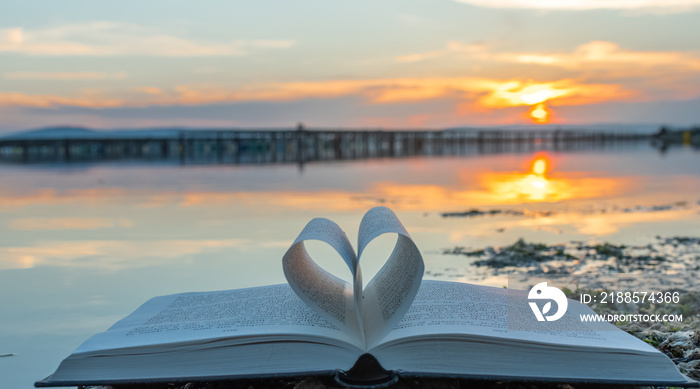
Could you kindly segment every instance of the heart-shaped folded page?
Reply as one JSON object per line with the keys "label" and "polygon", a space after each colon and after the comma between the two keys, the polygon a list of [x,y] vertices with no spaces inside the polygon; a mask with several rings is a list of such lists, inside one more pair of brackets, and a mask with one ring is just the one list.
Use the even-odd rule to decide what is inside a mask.
{"label": "heart-shaped folded page", "polygon": [[[320,218],[313,219],[305,227],[283,257],[283,267],[285,275],[291,287],[304,302],[329,321],[358,336],[365,347],[378,341],[401,319],[410,306],[419,288],[424,269],[422,256],[410,236],[396,216],[388,207],[374,207],[363,216],[358,235],[358,255],[356,255],[345,233],[331,220]],[[373,239],[385,233],[396,233],[398,237],[393,251],[381,269],[363,290],[361,272],[359,262],[362,252]],[[337,251],[350,269],[353,279],[352,285],[324,270],[311,258],[304,246],[304,240],[319,240],[327,243]]]}

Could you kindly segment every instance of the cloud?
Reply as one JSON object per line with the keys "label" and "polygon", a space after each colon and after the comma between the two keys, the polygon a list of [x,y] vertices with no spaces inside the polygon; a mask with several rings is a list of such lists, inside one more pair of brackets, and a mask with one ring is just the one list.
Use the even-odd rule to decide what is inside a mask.
{"label": "cloud", "polygon": [[28,30],[18,27],[8,28],[0,30],[0,52],[19,53],[29,55],[58,56],[118,56],[131,55],[161,57],[241,56],[258,50],[271,49],[283,49],[293,46],[294,42],[287,40],[237,40],[229,42],[212,42],[187,39],[166,34],[157,29],[130,24],[109,22],[91,22],[89,23],[72,24],[40,29]]}
{"label": "cloud", "polygon": [[121,99],[108,98],[102,97],[98,99],[89,96],[81,97],[68,97],[52,95],[33,95],[16,92],[10,92],[4,93],[0,92],[0,107],[5,106],[37,107],[46,108],[50,108],[60,106],[70,106],[95,108],[116,107],[122,106],[126,103]]}
{"label": "cloud", "polygon": [[[617,85],[592,84],[588,85],[569,79],[547,82],[538,82],[529,80],[509,79],[505,80],[474,77],[455,77],[451,78],[405,78],[350,80],[334,80],[301,82],[253,84],[236,89],[227,89],[212,85],[192,85],[176,87],[174,93],[162,93],[154,100],[164,104],[177,104],[194,105],[227,102],[262,101],[290,101],[308,99],[334,98],[346,96],[361,96],[369,103],[382,104],[409,103],[440,99],[471,102],[476,101],[477,105],[493,108],[536,104],[543,101],[566,96],[569,102],[578,104],[604,101],[631,96],[630,92]],[[545,92],[550,95],[537,97],[532,94]]]}
{"label": "cloud", "polygon": [[497,86],[489,93],[478,101],[482,106],[496,108],[518,106],[533,105],[552,100],[556,101],[556,105],[579,105],[626,99],[635,96],[635,93],[615,84],[584,84],[571,79],[567,79],[552,82],[514,81],[503,83]]}
{"label": "cloud", "polygon": [[496,56],[498,60],[526,64],[535,64],[560,67],[568,69],[594,71],[603,71],[616,76],[625,76],[648,75],[649,68],[661,68],[679,70],[700,71],[700,56],[692,53],[669,51],[634,51],[621,48],[617,43],[605,41],[591,41],[577,47],[572,53],[566,54],[538,53],[507,53]]}
{"label": "cloud", "polygon": [[216,84],[177,85],[173,87],[140,86],[110,93],[84,91],[74,96],[33,95],[17,93],[0,93],[0,106],[23,106],[48,108],[62,106],[94,108],[193,105],[252,102],[282,102],[350,97],[358,97],[372,105],[403,104],[441,100],[455,102],[460,113],[473,110],[525,106],[538,104],[547,101],[559,106],[589,104],[613,101],[638,101],[646,99],[681,99],[694,98],[700,91],[696,76],[700,69],[700,56],[693,53],[670,51],[636,51],[623,48],[614,42],[592,41],[581,45],[567,53],[535,52],[494,52],[480,44],[468,44],[452,41],[444,49],[401,56],[395,60],[402,62],[415,62],[455,55],[462,55],[484,62],[497,62],[518,65],[535,65],[561,69],[559,74],[551,73],[547,79],[463,77],[420,78],[344,79],[310,81],[254,83],[233,87]]}
{"label": "cloud", "polygon": [[659,13],[663,13],[680,12],[693,9],[700,7],[700,0],[455,0],[459,2],[481,7],[496,8],[537,9],[571,11],[592,10],[599,9],[622,10],[634,10],[649,11]]}
{"label": "cloud", "polygon": [[162,89],[157,87],[152,87],[144,86],[142,87],[137,87],[133,88],[133,91],[144,94],[155,95],[161,95],[164,93]]}
{"label": "cloud", "polygon": [[600,41],[593,41],[578,46],[572,53],[505,53],[497,55],[498,60],[521,64],[535,64],[558,69],[577,74],[580,79],[601,82],[615,82],[637,90],[648,99],[685,99],[694,98],[700,95],[700,83],[697,75],[700,70],[700,54],[691,52],[665,51],[635,51],[623,48],[614,42]]}
{"label": "cloud", "polygon": [[485,53],[485,46],[481,44],[466,44],[456,41],[449,41],[444,49],[414,54],[403,55],[396,58],[397,62],[405,63],[425,61],[444,57],[451,54],[456,54],[469,55],[473,57],[483,57]]}
{"label": "cloud", "polygon": [[603,41],[592,41],[579,45],[570,53],[524,52],[492,52],[483,44],[466,44],[454,41],[449,41],[444,49],[404,55],[396,57],[396,61],[401,63],[423,61],[451,56],[462,56],[471,60],[499,62],[528,65],[532,64],[556,67],[569,70],[578,70],[586,72],[606,73],[612,77],[650,75],[649,70],[662,68],[675,70],[700,71],[700,55],[692,52],[666,51],[636,51],[623,48],[615,42]]}
{"label": "cloud", "polygon": [[23,80],[95,80],[118,79],[123,79],[127,77],[128,73],[124,71],[108,73],[110,72],[40,72],[19,71],[15,72],[8,72],[4,74],[4,79]]}
{"label": "cloud", "polygon": [[[556,69],[558,73],[549,72],[551,78],[571,79],[575,77],[577,84],[597,84],[597,88],[586,88],[595,93],[602,93],[608,96],[616,95],[618,99],[636,95],[643,95],[650,99],[682,99],[693,98],[700,94],[700,83],[697,78],[700,67],[700,54],[693,52],[669,51],[637,51],[624,48],[615,42],[603,41],[592,41],[580,45],[568,53],[554,52],[495,52],[482,45],[469,45],[456,42],[449,42],[444,49],[405,55],[396,58],[397,62],[414,62],[441,59],[475,61],[484,64],[507,64],[519,66],[542,66],[546,68]],[[627,93],[622,89],[635,90],[637,94]],[[549,98],[556,99],[558,93],[551,93]],[[504,82],[498,89],[509,88]],[[604,98],[597,99],[593,98],[597,101],[608,101]],[[518,69],[513,69],[511,73],[516,73]],[[585,93],[590,97],[595,97],[590,93]]]}
{"label": "cloud", "polygon": [[38,107],[73,106],[95,108],[120,107],[124,106],[141,107],[157,105],[198,105],[239,102],[278,102],[360,96],[368,103],[377,105],[414,103],[442,99],[459,103],[466,103],[488,108],[501,108],[536,104],[544,101],[556,99],[561,104],[587,104],[626,98],[634,94],[617,84],[587,84],[571,79],[544,82],[518,79],[496,79],[472,77],[456,77],[452,78],[410,78],[318,81],[250,84],[239,88],[228,88],[215,85],[182,85],[169,90],[152,87],[142,87],[131,89],[136,94],[127,98],[118,98],[96,93],[72,97],[41,95],[30,95],[18,93],[0,93],[0,105]]}
{"label": "cloud", "polygon": [[629,99],[637,94],[617,84],[585,83],[572,79],[564,79],[553,81],[539,81],[519,79],[498,79],[471,77],[455,77],[451,78],[403,78],[352,80],[338,80],[252,84],[236,88],[208,84],[204,85],[183,85],[168,89],[149,87],[132,88],[129,95],[120,97],[97,93],[84,93],[76,97],[70,97],[13,93],[0,93],[0,106],[19,106],[41,108],[54,108],[67,106],[99,109],[104,108],[171,106],[197,106],[228,103],[283,102],[351,97],[360,99],[367,105],[381,106],[423,103],[434,101],[454,107],[452,112],[462,114],[487,110],[533,105],[547,101],[555,101],[554,105],[588,104]]}

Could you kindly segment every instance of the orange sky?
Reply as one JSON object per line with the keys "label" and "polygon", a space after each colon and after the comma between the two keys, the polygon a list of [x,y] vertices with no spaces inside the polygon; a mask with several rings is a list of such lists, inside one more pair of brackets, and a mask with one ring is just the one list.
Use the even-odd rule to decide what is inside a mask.
{"label": "orange sky", "polygon": [[700,99],[700,50],[695,39],[700,8],[698,1],[622,0],[617,1],[463,0],[432,4],[387,3],[372,10],[373,18],[367,20],[365,4],[348,5],[343,12],[318,2],[279,9],[284,18],[272,17],[262,5],[221,4],[214,15],[189,4],[168,4],[173,12],[164,14],[156,1],[142,8],[138,15],[107,16],[111,7],[76,9],[63,5],[30,6],[32,2],[11,5],[14,17],[0,16],[0,118],[0,131],[55,124],[119,127],[179,125],[198,126],[291,126],[301,121],[309,125],[419,127],[474,125],[619,122],[644,121],[658,123],[670,118],[679,123],[697,123],[699,114],[688,109]]}

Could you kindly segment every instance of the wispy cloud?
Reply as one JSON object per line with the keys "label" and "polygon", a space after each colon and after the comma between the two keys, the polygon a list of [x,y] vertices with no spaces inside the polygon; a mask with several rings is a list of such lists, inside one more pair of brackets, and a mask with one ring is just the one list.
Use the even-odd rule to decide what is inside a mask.
{"label": "wispy cloud", "polygon": [[50,108],[58,106],[70,106],[95,108],[116,107],[124,105],[124,101],[120,99],[102,97],[97,99],[93,96],[79,97],[68,97],[53,95],[37,95],[13,92],[7,93],[0,93],[0,106],[12,106],[31,107]]}
{"label": "wispy cloud", "polygon": [[498,60],[521,64],[536,64],[576,74],[579,79],[590,82],[619,83],[637,91],[647,99],[683,99],[694,98],[700,95],[700,79],[696,76],[700,70],[700,52],[662,51],[635,51],[624,48],[614,42],[600,41],[593,41],[578,46],[572,53],[504,53],[497,55]]}
{"label": "wispy cloud", "polygon": [[238,86],[225,86],[213,83],[184,85],[169,87],[139,86],[120,91],[83,91],[71,96],[35,95],[16,93],[0,93],[0,106],[18,106],[41,107],[75,106],[93,108],[124,107],[144,107],[156,105],[197,105],[245,102],[278,102],[349,97],[359,97],[370,104],[395,104],[419,102],[441,99],[454,102],[461,113],[477,110],[534,105],[547,101],[555,105],[571,105],[592,104],[611,101],[627,101],[659,98],[672,99],[696,97],[700,90],[697,74],[700,70],[700,55],[690,52],[668,51],[637,51],[624,48],[614,42],[594,41],[583,44],[568,52],[496,52],[481,44],[465,44],[453,41],[448,43],[443,49],[397,57],[398,62],[413,62],[459,55],[484,63],[506,63],[515,67],[509,72],[516,73],[519,66],[542,66],[555,69],[543,79],[471,77],[348,79],[311,81],[250,83]]}
{"label": "wispy cloud", "polygon": [[637,95],[618,84],[585,84],[572,79],[567,79],[550,82],[513,81],[500,84],[485,96],[479,99],[481,106],[497,108],[540,104],[546,101],[556,101],[556,105],[577,105],[598,103],[617,100],[623,100]]}
{"label": "wispy cloud", "polygon": [[647,75],[648,68],[655,68],[662,67],[666,69],[698,71],[700,67],[700,55],[695,53],[671,51],[635,51],[622,48],[618,43],[605,41],[592,41],[577,47],[572,53],[507,53],[496,56],[499,60],[528,64],[536,64],[562,67],[567,69],[586,70],[604,71],[618,75],[636,76],[641,73]]}
{"label": "wispy cloud", "polygon": [[57,56],[119,56],[128,55],[170,57],[235,56],[240,56],[264,49],[282,49],[292,47],[295,42],[288,40],[238,40],[227,42],[213,42],[189,39],[170,35],[156,29],[132,24],[109,22],[89,22],[91,23],[71,24],[32,30],[15,27],[0,30],[0,52],[8,52],[32,55]]}
{"label": "wispy cloud", "polygon": [[548,10],[570,10],[575,11],[601,9],[624,10],[633,10],[648,11],[658,13],[665,13],[680,12],[696,8],[700,8],[700,0],[456,0],[456,1],[482,7],[495,8],[547,9]]}
{"label": "wispy cloud", "polygon": [[564,69],[603,72],[615,77],[621,76],[620,70],[624,71],[623,75],[648,75],[648,69],[662,67],[666,69],[698,71],[700,67],[700,54],[692,52],[668,51],[636,51],[624,48],[615,42],[603,41],[593,41],[582,44],[569,53],[537,52],[496,52],[481,44],[466,44],[455,41],[449,41],[444,49],[404,55],[396,57],[396,62],[415,62],[457,56],[472,60],[502,62],[520,64],[532,64],[559,67]]}
{"label": "wispy cloud", "polygon": [[0,93],[0,106],[56,107],[61,106],[72,106],[98,108],[129,106],[178,105],[199,105],[219,103],[252,102],[278,102],[352,96],[358,96],[373,104],[385,104],[408,103],[442,99],[450,100],[460,103],[475,103],[480,107],[497,108],[535,104],[552,99],[559,99],[561,104],[586,104],[626,98],[635,94],[616,84],[588,84],[569,79],[542,82],[518,79],[497,79],[470,77],[457,78],[404,78],[390,79],[344,80],[252,84],[238,88],[227,88],[214,85],[182,85],[169,90],[152,87],[141,87],[132,90],[137,94],[131,98],[118,98],[96,94],[89,96],[69,97],[42,95],[30,95],[18,93]]}
{"label": "wispy cloud", "polygon": [[116,72],[39,72],[17,71],[15,72],[8,72],[4,74],[4,79],[21,80],[96,80],[119,79],[123,79],[127,77],[128,73],[124,71]]}
{"label": "wispy cloud", "polygon": [[545,101],[556,99],[560,105],[573,104],[588,104],[627,98],[635,94],[617,84],[584,83],[573,79],[564,79],[552,81],[538,81],[518,79],[496,79],[472,77],[450,78],[402,78],[355,80],[338,80],[252,84],[237,88],[228,88],[215,85],[182,85],[169,90],[152,87],[133,88],[134,95],[129,98],[118,98],[96,95],[88,97],[66,97],[10,93],[0,94],[0,106],[5,105],[40,107],[73,106],[99,108],[127,106],[178,105],[199,105],[219,103],[252,102],[278,102],[353,96],[361,97],[371,104],[391,104],[421,102],[439,99],[486,108],[499,108],[538,104]]}
{"label": "wispy cloud", "polygon": [[[496,79],[472,77],[455,77],[453,78],[404,78],[353,80],[336,80],[305,82],[275,83],[256,84],[237,89],[223,89],[213,85],[177,87],[174,95],[163,95],[164,102],[183,104],[201,104],[221,102],[258,101],[285,101],[320,98],[331,98],[355,95],[365,98],[369,103],[379,104],[407,103],[439,99],[445,99],[457,101],[475,102],[480,106],[493,108],[536,104],[549,99],[567,97],[575,104],[608,101],[612,99],[628,97],[632,94],[619,85],[585,84],[569,79],[548,82],[514,79]],[[547,95],[542,94],[544,89],[550,90]]]}
{"label": "wispy cloud", "polygon": [[161,95],[164,93],[162,89],[158,87],[154,87],[143,86],[139,87],[132,88],[133,91],[138,93],[152,95]]}
{"label": "wispy cloud", "polygon": [[[666,51],[637,51],[625,48],[614,42],[604,41],[592,41],[580,45],[569,52],[501,52],[495,51],[484,45],[470,45],[457,42],[449,42],[444,49],[404,55],[394,58],[398,62],[413,62],[430,60],[463,61],[482,65],[497,64],[507,64],[511,66],[543,66],[555,70],[549,73],[552,78],[576,78],[578,84],[605,84],[611,87],[618,86],[628,90],[636,90],[637,95],[644,95],[648,98],[661,98],[665,99],[692,98],[700,94],[700,85],[697,75],[700,70],[700,52]],[[517,73],[519,68],[512,68],[508,73]],[[617,90],[618,97],[631,96],[626,93],[620,94]]]}
{"label": "wispy cloud", "polygon": [[485,46],[481,44],[466,44],[456,41],[449,41],[444,49],[398,56],[395,61],[404,63],[417,62],[441,58],[450,55],[458,54],[461,55],[468,55],[472,57],[481,58],[488,54],[485,50]]}

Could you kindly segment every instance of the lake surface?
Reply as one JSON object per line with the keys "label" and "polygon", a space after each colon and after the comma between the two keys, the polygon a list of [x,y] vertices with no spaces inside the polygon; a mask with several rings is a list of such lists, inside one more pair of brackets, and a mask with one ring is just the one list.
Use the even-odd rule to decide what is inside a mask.
{"label": "lake surface", "polygon": [[[679,147],[662,154],[644,142],[631,147],[570,152],[526,152],[483,155],[375,159],[297,164],[185,166],[126,162],[87,164],[0,164],[0,354],[15,354],[0,358],[0,375],[3,388],[26,389],[53,372],[61,360],[94,333],[103,331],[153,296],[180,292],[230,289],[286,282],[281,267],[281,257],[308,220],[316,216],[334,219],[355,243],[362,214],[373,206],[386,205],[395,211],[423,253],[430,278],[486,283],[464,257],[444,256],[442,250],[457,246],[480,248],[513,244],[518,238],[547,244],[577,240],[641,245],[657,236],[700,236],[700,151]],[[366,283],[381,266],[395,238],[386,236],[373,243],[361,262]],[[320,244],[310,244],[311,255],[326,269],[346,279],[349,275],[337,254]],[[442,213],[471,211],[494,211],[493,215],[443,218]],[[441,268],[457,268],[458,277],[441,276]]]}

